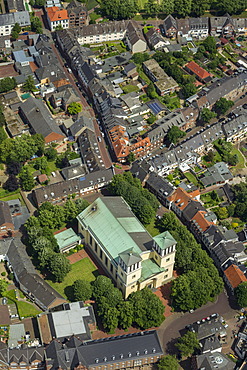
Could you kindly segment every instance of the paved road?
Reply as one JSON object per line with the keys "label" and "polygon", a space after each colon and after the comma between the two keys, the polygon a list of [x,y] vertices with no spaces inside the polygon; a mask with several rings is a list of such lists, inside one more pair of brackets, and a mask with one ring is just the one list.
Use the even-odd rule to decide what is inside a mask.
{"label": "paved road", "polygon": [[223,316],[226,320],[231,318],[237,313],[236,309],[231,307],[227,295],[223,293],[219,295],[218,300],[214,303],[208,303],[204,306],[197,310],[192,314],[188,313],[176,313],[171,316],[167,318],[158,330],[158,333],[164,350],[168,353],[177,353],[176,348],[174,344],[185,328],[186,325],[190,324],[208,316],[214,313],[218,313]]}
{"label": "paved road", "polygon": [[101,134],[94,112],[92,108],[87,102],[87,101],[77,86],[75,81],[74,79],[74,75],[69,73],[67,69],[64,65],[63,59],[54,44],[51,44],[53,50],[57,57],[66,76],[70,83],[76,91],[81,100],[82,105],[84,109],[84,110],[88,111],[92,118],[93,118],[94,126],[96,137],[101,137],[101,142],[98,142],[98,146],[100,151],[101,157],[103,161],[105,168],[109,168],[113,165],[108,152],[105,145],[105,142]]}

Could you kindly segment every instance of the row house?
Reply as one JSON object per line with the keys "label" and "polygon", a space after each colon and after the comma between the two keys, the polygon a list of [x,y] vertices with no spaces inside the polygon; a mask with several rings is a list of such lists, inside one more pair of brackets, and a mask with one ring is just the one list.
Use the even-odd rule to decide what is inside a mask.
{"label": "row house", "polygon": [[234,32],[234,26],[233,19],[229,16],[231,15],[227,14],[221,17],[210,17],[210,34],[215,37],[223,36],[224,37],[229,37],[233,36]]}
{"label": "row house", "polygon": [[149,48],[153,50],[163,50],[167,43],[158,31],[154,28],[150,28],[146,34],[145,35]]}
{"label": "row house", "polygon": [[171,38],[178,36],[176,35],[187,37],[193,37],[198,39],[202,39],[207,37],[209,33],[209,18],[206,17],[194,18],[176,19],[169,14],[165,19],[163,25],[165,36]]}
{"label": "row house", "polygon": [[200,192],[198,189],[189,193],[179,186],[167,199],[168,204],[168,208],[173,210],[176,215],[181,218],[183,210],[185,209],[191,200],[199,200],[200,198]]}
{"label": "row house", "polygon": [[45,202],[50,202],[53,204],[57,204],[62,203],[71,197],[72,194],[76,198],[97,191],[101,188],[107,186],[110,182],[114,174],[111,168],[91,172],[82,177],[71,180],[63,181],[58,183],[52,184],[33,190],[32,195],[33,199],[35,203],[38,207]]}
{"label": "row house", "polygon": [[22,348],[15,349],[5,348],[0,350],[0,370],[14,370],[18,369],[27,370],[45,370],[46,368],[44,357],[44,347],[28,347],[24,349]]}
{"label": "row house", "polygon": [[21,27],[27,27],[31,25],[30,17],[28,11],[18,11],[12,13],[0,14],[0,36],[6,36],[11,35],[12,29],[17,22]]}
{"label": "row house", "polygon": [[224,134],[225,134],[226,140],[226,141],[234,143],[238,141],[242,141],[246,139],[247,133],[247,116],[245,115],[241,115],[227,122],[222,125]]}
{"label": "row house", "polygon": [[240,267],[235,264],[231,264],[224,272],[223,279],[231,293],[232,294],[234,294],[234,290],[242,283],[247,281],[247,279],[244,273],[240,268]]}

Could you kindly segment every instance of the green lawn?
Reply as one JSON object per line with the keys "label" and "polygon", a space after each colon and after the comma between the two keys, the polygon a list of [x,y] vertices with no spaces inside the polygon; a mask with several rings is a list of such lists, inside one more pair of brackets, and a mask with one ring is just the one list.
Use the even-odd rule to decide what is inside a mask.
{"label": "green lawn", "polygon": [[160,233],[159,229],[155,226],[155,220],[156,222],[155,218],[151,223],[145,226],[146,229],[152,237],[156,236],[156,235],[160,234]]}
{"label": "green lawn", "polygon": [[68,291],[71,286],[76,280],[80,279],[88,281],[94,281],[99,273],[98,272],[98,271],[93,264],[91,260],[87,257],[71,265],[71,270],[67,275],[62,283],[55,283],[49,280],[47,282],[64,297],[68,296],[69,292]]}
{"label": "green lawn", "polygon": [[233,147],[231,153],[232,154],[234,155],[235,153],[238,157],[239,161],[236,166],[232,167],[232,171],[235,173],[236,173],[241,169],[245,167],[245,161],[242,153],[235,147]]}
{"label": "green lawn", "polygon": [[56,166],[55,161],[48,161],[48,165],[47,172],[48,175],[51,175],[51,172],[55,172],[58,168]]}
{"label": "green lawn", "polygon": [[0,197],[0,200],[3,201],[7,201],[16,199],[20,199],[21,205],[25,205],[24,201],[20,193],[15,193],[17,194],[12,194],[2,197]]}
{"label": "green lawn", "polygon": [[184,172],[184,176],[189,180],[187,181],[191,182],[196,186],[198,186],[198,181],[194,175],[190,172],[186,172],[185,174]]}
{"label": "green lawn", "polygon": [[20,318],[25,317],[34,317],[38,315],[41,311],[31,304],[27,302],[22,301],[18,301],[16,302],[18,313]]}
{"label": "green lawn", "polygon": [[139,89],[137,86],[129,84],[130,85],[121,86],[122,89],[125,94],[132,92],[136,92],[140,90]]}
{"label": "green lawn", "polygon": [[90,15],[90,20],[96,21],[97,19],[101,18],[101,15],[100,15],[95,12],[94,12],[90,13],[89,17]]}

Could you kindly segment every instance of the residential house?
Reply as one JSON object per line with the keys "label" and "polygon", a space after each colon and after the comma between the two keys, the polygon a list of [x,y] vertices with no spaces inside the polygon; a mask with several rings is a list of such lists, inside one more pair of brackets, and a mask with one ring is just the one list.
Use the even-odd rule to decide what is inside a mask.
{"label": "residential house", "polygon": [[131,62],[131,63],[128,64],[123,67],[123,71],[125,75],[129,78],[132,78],[133,80],[137,79],[139,75],[138,76],[137,68],[135,64]]}
{"label": "residential house", "polygon": [[185,122],[186,122],[183,127],[183,131],[184,129],[185,131],[194,126],[196,122],[199,115],[199,111],[198,109],[193,107],[194,106],[190,106],[182,109],[181,112],[183,114]]}
{"label": "residential house", "polygon": [[5,253],[4,258],[7,262],[8,267],[14,275],[16,281],[19,286],[21,291],[33,302],[38,305],[41,309],[45,311],[50,308],[54,307],[64,302],[66,302],[64,298],[60,295],[47,283],[36,272],[29,256],[27,255],[25,247],[19,238],[13,239],[6,239],[1,241],[2,245],[2,248],[5,248]]}
{"label": "residential house", "polygon": [[92,44],[104,42],[108,41],[112,41],[123,40],[126,34],[127,25],[130,21],[123,20],[121,21],[115,21],[107,22],[96,24],[90,24],[87,26],[83,26],[78,30],[77,39],[78,43],[82,45],[85,44]]}
{"label": "residential house", "polygon": [[[62,253],[66,253],[67,252],[71,249],[75,247],[79,244],[81,243],[81,237],[75,233],[73,229],[71,228],[63,230],[62,230],[56,233],[55,234],[54,236],[57,242],[58,247],[60,252]],[[73,332],[68,335],[76,334],[77,333]],[[55,336],[58,338],[61,336]]]}
{"label": "residential house", "polygon": [[215,370],[215,368],[223,370],[233,370],[235,367],[235,362],[234,362],[228,357],[222,353],[215,353],[209,352],[204,354],[195,356],[192,359],[192,370],[201,370],[205,369],[210,370]]}
{"label": "residential house", "polygon": [[227,14],[221,17],[210,17],[210,32],[211,36],[217,37],[222,36],[227,38],[233,36],[234,32],[234,24],[233,19],[229,16],[231,15]]}
{"label": "residential house", "polygon": [[33,97],[29,97],[19,108],[20,115],[24,122],[30,126],[31,132],[36,133],[42,134],[44,137],[46,145],[53,142],[60,142],[64,140],[65,136],[55,122],[50,113],[42,101]]}
{"label": "residential house", "polygon": [[133,54],[139,52],[143,52],[147,49],[147,45],[144,37],[142,33],[142,30],[140,30],[139,26],[136,21],[130,20],[127,25],[127,27],[125,37],[125,41],[129,49]]}
{"label": "residential house", "polygon": [[67,10],[65,9],[60,8],[56,6],[54,6],[46,8],[46,16],[49,27],[51,31],[55,31],[57,27],[61,26],[64,30],[65,29],[69,27],[69,18]]}
{"label": "residential house", "polygon": [[46,368],[44,358],[44,353],[45,347],[29,347],[25,348],[16,348],[12,349],[6,348],[0,350],[0,370],[13,370],[19,368],[26,370],[45,370]]}
{"label": "residential house", "polygon": [[167,201],[169,209],[172,209],[180,218],[182,215],[182,213],[191,200],[199,200],[200,196],[200,192],[197,188],[197,190],[190,193],[187,193],[183,188],[179,187],[167,198]]}
{"label": "residential house", "polygon": [[151,149],[156,147],[160,147],[163,143],[166,136],[171,127],[176,126],[180,128],[181,129],[185,124],[184,116],[183,115],[181,111],[176,111],[170,113],[159,119],[151,126],[150,130],[145,133],[144,136],[149,138],[151,143]]}
{"label": "residential house", "polygon": [[56,6],[57,7],[61,8],[61,5],[60,0],[46,0],[46,2],[45,7],[47,8]]}
{"label": "residential house", "polygon": [[86,165],[83,165],[82,162],[78,164],[77,163],[63,168],[61,171],[61,173],[65,181],[72,180],[78,178],[82,178],[86,175],[87,171],[87,169]]}
{"label": "residential house", "polygon": [[49,100],[54,109],[59,108],[57,107],[64,109],[62,110],[67,111],[68,106],[73,102],[76,102],[81,103],[81,99],[80,98],[72,87],[66,86],[66,88],[63,88],[63,87],[59,89],[51,95],[49,96]]}
{"label": "residential house", "polygon": [[153,172],[151,172],[145,182],[145,187],[156,196],[156,198],[160,201],[162,205],[167,206],[168,206],[168,203],[167,198],[172,194],[175,189],[174,186],[165,179]]}
{"label": "residential house", "polygon": [[99,198],[78,215],[78,230],[84,236],[86,246],[118,287],[122,291],[125,298],[130,294],[135,291],[143,289],[144,287],[157,288],[172,278],[176,247],[176,242],[167,230],[153,238],[149,235],[143,226],[134,215],[128,205],[122,197],[105,197]]}
{"label": "residential house", "polygon": [[17,23],[22,27],[27,27],[31,25],[30,19],[29,12],[24,10],[25,11],[20,11],[2,14],[0,14],[0,36],[4,36],[11,35],[12,30],[13,26]]}
{"label": "residential house", "polygon": [[247,18],[232,18],[232,20],[234,27],[234,31],[236,34],[237,35],[246,35],[247,33]]}
{"label": "residential house", "polygon": [[194,76],[201,82],[206,83],[210,81],[211,80],[211,76],[206,70],[201,67],[196,63],[193,61],[191,61],[185,65],[184,69]]}
{"label": "residential house", "polygon": [[72,28],[81,27],[89,24],[89,19],[88,12],[85,6],[80,2],[76,0],[71,1],[66,8],[67,12],[68,12],[69,22],[69,28]]}
{"label": "residential house", "polygon": [[174,149],[171,150],[153,159],[149,160],[150,166],[150,171],[152,171],[156,172],[159,176],[163,176],[164,174],[168,174],[177,167],[178,163],[178,160],[176,155]]}
{"label": "residential house", "polygon": [[[245,320],[242,324],[237,336],[237,340],[235,342],[234,351],[241,360],[243,360],[246,358],[246,354],[247,336],[247,323]],[[244,361],[241,366],[240,369],[241,370],[246,370],[246,361]]]}
{"label": "residential house", "polygon": [[247,281],[247,279],[243,271],[237,265],[233,264],[232,263],[224,272],[224,273],[223,277],[226,284],[230,290],[233,295],[234,293],[234,291],[238,286],[240,284]]}
{"label": "residential house", "polygon": [[98,171],[99,170],[104,168],[104,164],[100,153],[97,139],[94,130],[88,128],[84,128],[83,132],[78,136],[78,146],[82,161],[87,168],[88,172]]}
{"label": "residential house", "polygon": [[68,82],[65,74],[61,68],[56,64],[48,64],[48,65],[40,67],[39,68],[35,70],[35,77],[36,75],[38,81],[41,88],[44,87],[46,88],[45,93],[42,95],[53,93],[58,88],[64,86],[68,86]]}
{"label": "residential house", "polygon": [[224,184],[232,180],[233,176],[226,163],[224,162],[219,162],[214,165],[208,168],[207,170],[200,179],[200,180],[204,186],[205,187],[207,187],[218,184]]}
{"label": "residential house", "polygon": [[207,37],[209,32],[209,18],[207,17],[198,17],[196,18],[189,18],[189,36],[199,39],[203,39]]}
{"label": "residential house", "polygon": [[157,362],[159,358],[164,354],[156,331],[152,330],[133,334],[107,338],[98,340],[88,341],[85,343],[73,336],[67,343],[62,344],[61,342],[54,340],[46,347],[46,365],[47,370],[54,370],[58,367],[62,369],[71,368],[77,369],[100,370],[102,367],[118,369],[129,369],[141,366],[148,366]]}
{"label": "residential house", "polygon": [[234,143],[238,141],[244,141],[247,135],[247,116],[243,114],[235,118],[234,119],[223,123],[222,126],[223,131],[226,138],[226,141]]}
{"label": "residential house", "polygon": [[177,31],[177,23],[175,18],[170,15],[168,15],[165,19],[163,25],[164,32],[165,36],[169,38],[173,38],[176,37]]}
{"label": "residential house", "polygon": [[150,28],[146,34],[145,33],[145,37],[147,41],[147,43],[150,49],[155,50],[162,50],[167,44],[167,43],[158,31],[154,28]]}
{"label": "residential house", "polygon": [[58,204],[63,202],[67,200],[73,194],[76,198],[82,195],[89,194],[93,192],[98,191],[98,189],[102,188],[109,184],[113,176],[113,172],[111,168],[106,170],[107,169],[92,172],[80,178],[77,178],[72,180],[64,181],[49,185],[33,190],[32,195],[35,203],[39,207],[43,203],[48,201],[54,204]]}
{"label": "residential house", "polygon": [[12,0],[7,0],[6,3],[7,7],[6,12],[10,13],[20,11],[24,11],[26,10],[24,4],[25,3],[21,0],[22,1]]}
{"label": "residential house", "polygon": [[11,236],[15,229],[12,219],[10,209],[8,203],[4,201],[0,201],[0,238],[9,237]]}
{"label": "residential house", "polygon": [[141,159],[140,161],[136,161],[132,163],[132,165],[130,169],[130,171],[134,177],[138,178],[141,182],[144,187],[145,184],[147,179],[150,175],[149,171],[150,165],[146,161]]}
{"label": "residential house", "polygon": [[216,334],[219,338],[223,338],[227,336],[226,330],[223,324],[222,323],[222,316],[221,318],[218,314],[214,314],[205,319],[203,319],[194,323],[189,325],[189,330],[197,334],[197,339],[200,341],[206,338],[214,337]]}
{"label": "residential house", "polygon": [[158,94],[162,96],[168,93],[174,92],[178,87],[178,85],[175,80],[171,77],[169,77],[154,59],[150,59],[144,62],[143,63],[143,67],[144,71],[151,80],[153,82]]}

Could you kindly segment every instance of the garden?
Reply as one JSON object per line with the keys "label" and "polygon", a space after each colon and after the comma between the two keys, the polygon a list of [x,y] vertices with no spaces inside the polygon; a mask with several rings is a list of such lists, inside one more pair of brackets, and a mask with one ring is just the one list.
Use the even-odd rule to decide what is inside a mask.
{"label": "garden", "polygon": [[205,194],[201,194],[200,198],[201,200],[204,204],[206,208],[209,208],[217,206],[223,201],[223,199],[219,197],[216,191],[214,190]]}

